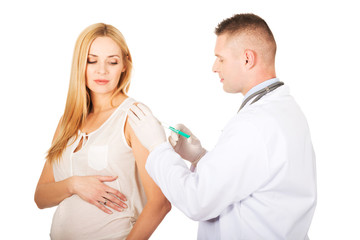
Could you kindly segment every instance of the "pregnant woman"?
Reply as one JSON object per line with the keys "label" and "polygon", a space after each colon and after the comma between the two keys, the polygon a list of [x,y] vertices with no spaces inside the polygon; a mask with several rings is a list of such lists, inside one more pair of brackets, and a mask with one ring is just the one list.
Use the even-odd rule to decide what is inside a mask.
{"label": "pregnant woman", "polygon": [[132,59],[123,35],[114,26],[99,23],[87,27],[79,36],[75,46],[68,94],[64,113],[60,120],[54,136],[52,144],[47,154],[46,161],[35,192],[35,202],[40,209],[58,206],[54,215],[50,235],[51,239],[77,239],[148,239],[153,232],[171,208],[170,204],[145,170],[145,161],[149,152],[141,145],[127,121],[127,113],[130,107],[137,102],[133,99],[127,96],[132,68]]}

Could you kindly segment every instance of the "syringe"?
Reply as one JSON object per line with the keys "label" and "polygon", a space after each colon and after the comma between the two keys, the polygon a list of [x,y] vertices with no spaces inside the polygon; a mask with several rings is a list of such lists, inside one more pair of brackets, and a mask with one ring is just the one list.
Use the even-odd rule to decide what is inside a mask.
{"label": "syringe", "polygon": [[174,127],[169,126],[169,125],[162,122],[161,123],[164,127],[169,129],[176,133],[178,133],[178,134],[183,136],[187,138],[188,138],[191,136],[179,130],[174,128]]}

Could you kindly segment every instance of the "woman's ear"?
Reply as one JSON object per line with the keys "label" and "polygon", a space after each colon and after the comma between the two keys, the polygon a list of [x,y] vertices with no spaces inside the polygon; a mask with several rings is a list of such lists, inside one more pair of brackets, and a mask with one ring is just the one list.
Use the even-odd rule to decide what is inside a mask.
{"label": "woman's ear", "polygon": [[[126,69],[126,66],[124,64],[124,69],[123,67],[122,71],[123,73]],[[126,59],[129,60],[128,54],[127,56],[126,54]]]}

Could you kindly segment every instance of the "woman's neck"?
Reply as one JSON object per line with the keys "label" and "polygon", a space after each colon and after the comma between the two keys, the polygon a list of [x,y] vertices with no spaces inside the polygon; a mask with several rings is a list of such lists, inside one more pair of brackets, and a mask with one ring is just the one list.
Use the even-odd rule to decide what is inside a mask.
{"label": "woman's neck", "polygon": [[92,94],[91,96],[92,106],[91,113],[95,114],[112,109],[120,105],[124,99],[128,97],[121,93],[116,96],[112,98],[110,97],[113,95],[109,94]]}

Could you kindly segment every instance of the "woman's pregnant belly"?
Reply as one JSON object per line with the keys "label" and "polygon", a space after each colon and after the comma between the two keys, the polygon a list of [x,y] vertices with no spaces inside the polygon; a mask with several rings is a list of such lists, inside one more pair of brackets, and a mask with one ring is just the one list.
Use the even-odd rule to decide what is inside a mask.
{"label": "woman's pregnant belly", "polygon": [[75,239],[77,240],[82,239],[125,239],[132,228],[135,221],[133,214],[129,209],[125,209],[123,212],[119,212],[113,209],[109,209],[114,213],[110,214],[107,214],[95,206],[83,200],[77,195],[73,195],[60,203],[53,217],[50,236],[52,240],[64,239],[68,240]]}

